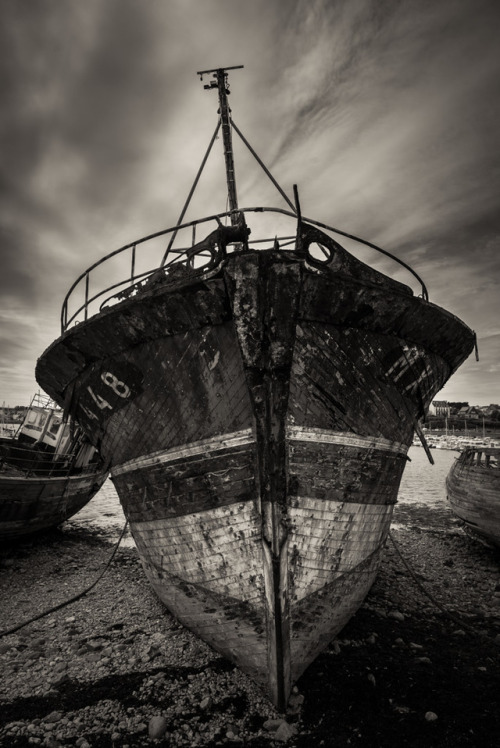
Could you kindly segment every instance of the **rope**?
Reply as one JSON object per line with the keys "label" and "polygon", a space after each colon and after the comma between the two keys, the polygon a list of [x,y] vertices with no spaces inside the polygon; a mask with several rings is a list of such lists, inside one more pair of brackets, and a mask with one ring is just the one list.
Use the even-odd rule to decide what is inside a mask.
{"label": "rope", "polygon": [[296,213],[296,206],[291,201],[276,180],[247,140],[231,118],[231,125],[242,141],[247,147],[260,166],[289,206]]}
{"label": "rope", "polygon": [[479,633],[473,626],[471,626],[456,616],[444,607],[426,588],[420,581],[408,562],[402,554],[396,542],[393,537],[391,532],[389,532],[389,537],[397,554],[412,578],[418,587],[445,616],[461,627],[476,635]]}
{"label": "rope", "polygon": [[119,538],[108,561],[103,570],[94,582],[88,587],[71,598],[62,602],[57,605],[45,610],[39,614],[9,629],[0,632],[0,638],[14,633],[28,625],[64,607],[78,600],[90,592],[102,578],[110,566],[114,558],[125,533],[129,521],[127,520],[122,530]]}

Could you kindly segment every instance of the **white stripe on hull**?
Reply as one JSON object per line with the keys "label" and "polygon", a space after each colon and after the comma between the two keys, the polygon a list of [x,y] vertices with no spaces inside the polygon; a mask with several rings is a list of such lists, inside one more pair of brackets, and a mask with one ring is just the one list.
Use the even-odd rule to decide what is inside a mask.
{"label": "white stripe on hull", "polygon": [[409,447],[399,442],[395,442],[384,438],[358,435],[348,432],[341,432],[315,428],[304,428],[297,426],[288,426],[286,432],[286,436],[289,440],[313,442],[318,443],[326,443],[347,446],[358,447],[364,449],[375,449],[383,451],[394,452],[406,455]]}
{"label": "white stripe on hull", "polygon": [[111,472],[112,477],[136,470],[146,468],[163,463],[169,463],[181,459],[202,454],[208,454],[230,448],[251,444],[255,441],[251,428],[239,431],[193,442],[189,444],[181,445],[166,450],[162,450],[136,458],[113,468]]}
{"label": "white stripe on hull", "polygon": [[80,475],[50,477],[30,476],[16,476],[2,475],[0,479],[0,483],[8,487],[10,485],[14,486],[18,484],[22,486],[38,485],[46,487],[59,487],[63,484],[67,484],[70,486],[76,485],[79,491],[88,488],[101,479],[94,474],[88,476]]}
{"label": "white stripe on hull", "polygon": [[[251,428],[238,431],[159,451],[133,459],[115,467],[111,471],[112,477],[164,463],[169,463],[181,459],[202,454],[209,454],[226,449],[234,448],[255,443],[255,438]],[[322,429],[288,426],[286,430],[286,438],[290,441],[304,441],[314,443],[332,444],[371,450],[375,449],[388,452],[406,455],[409,447],[399,442],[394,442],[383,438],[359,435]]]}

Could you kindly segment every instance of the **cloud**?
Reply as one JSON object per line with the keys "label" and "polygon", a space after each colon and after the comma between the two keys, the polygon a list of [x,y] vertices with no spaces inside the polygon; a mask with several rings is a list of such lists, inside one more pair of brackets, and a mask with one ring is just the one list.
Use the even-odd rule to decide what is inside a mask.
{"label": "cloud", "polygon": [[[419,207],[437,196],[433,213],[429,208],[429,221],[435,222],[445,210],[461,212],[468,196],[471,214],[482,208],[484,214],[492,209],[493,191],[487,192],[487,173],[493,171],[492,156],[497,150],[496,126],[499,112],[498,84],[500,60],[496,50],[494,26],[486,22],[478,7],[450,1],[437,4],[355,2],[338,4],[319,2],[298,6],[304,10],[304,26],[294,25],[284,43],[294,49],[281,78],[282,90],[276,103],[283,125],[271,166],[287,160],[289,173],[297,164],[308,164],[320,191],[327,178],[338,186],[338,198],[345,204],[353,204],[353,190],[360,185],[368,198],[365,202],[380,203],[381,195],[407,196],[407,204]],[[307,33],[309,24],[315,27],[314,36]]]}
{"label": "cloud", "polygon": [[[3,161],[0,171],[1,302],[24,320],[33,340],[31,364],[13,344],[8,349],[11,371],[34,366],[34,359],[58,333],[59,304],[72,281],[88,264],[125,243],[175,223],[216,124],[217,96],[197,82],[195,71],[225,65],[246,65],[230,75],[230,103],[236,123],[288,193],[297,182],[304,213],[376,242],[413,264],[428,284],[432,300],[463,317],[482,336],[494,328],[495,293],[500,273],[497,249],[500,225],[497,203],[500,176],[498,140],[500,60],[496,38],[500,9],[489,0],[443,0],[437,4],[420,0],[295,0],[289,3],[234,0],[148,0],[147,4],[129,0],[41,0],[35,4],[6,1],[0,33],[4,103],[0,134]],[[282,201],[236,137],[238,192],[243,205]],[[217,187],[223,182],[221,139],[217,141],[189,215],[207,214],[223,208]],[[4,335],[4,351],[19,335],[12,321]],[[376,258],[374,264],[385,269],[387,261]],[[32,329],[33,318],[45,320]]]}

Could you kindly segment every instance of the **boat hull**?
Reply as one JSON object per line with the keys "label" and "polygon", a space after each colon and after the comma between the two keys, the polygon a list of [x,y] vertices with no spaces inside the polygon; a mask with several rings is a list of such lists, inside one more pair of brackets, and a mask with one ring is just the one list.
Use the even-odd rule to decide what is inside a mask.
{"label": "boat hull", "polygon": [[498,460],[500,453],[498,449],[484,448],[486,449],[466,449],[455,462],[451,468],[446,480],[446,486],[447,496],[451,510],[464,524],[467,529],[476,537],[489,545],[500,547],[500,472]]}
{"label": "boat hull", "polygon": [[186,625],[262,684],[280,709],[285,705],[294,681],[357,610],[375,579],[416,420],[473,346],[472,334],[457,318],[409,294],[400,284],[376,284],[339,272],[319,270],[292,253],[247,251],[229,256],[222,267],[201,281],[166,284],[107,310],[63,335],[39,360],[37,381],[77,419],[107,461],[148,577],[161,600]]}
{"label": "boat hull", "polygon": [[[279,646],[288,648],[285,692],[360,606],[376,575],[404,463],[404,450],[390,451],[388,444],[378,448],[368,439],[350,445],[347,434],[339,445],[331,432],[287,432],[288,491],[278,522],[272,516],[278,509],[258,501],[255,473],[257,445],[251,430],[186,446],[186,456],[177,448],[123,464],[111,472],[147,574],[158,595],[179,620],[277,696],[279,674],[269,683],[273,650]],[[274,631],[278,606],[283,630]],[[275,553],[273,531],[280,534]],[[371,476],[381,476],[375,487]]]}
{"label": "boat hull", "polygon": [[102,485],[107,475],[107,471],[69,476],[48,478],[19,476],[0,473],[0,538],[12,540],[57,526],[74,515],[88,503]]}

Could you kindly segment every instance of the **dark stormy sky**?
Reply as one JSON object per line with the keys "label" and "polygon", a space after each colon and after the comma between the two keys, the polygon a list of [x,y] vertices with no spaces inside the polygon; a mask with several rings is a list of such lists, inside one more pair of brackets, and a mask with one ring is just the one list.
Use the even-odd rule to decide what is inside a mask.
{"label": "dark stormy sky", "polygon": [[[459,316],[478,333],[480,362],[470,358],[437,397],[483,404],[500,401],[500,322],[498,292],[500,276],[500,43],[500,4],[493,0],[62,0],[1,0],[0,50],[1,140],[0,404],[26,404],[37,387],[33,375],[36,359],[59,334],[59,313],[64,294],[78,274],[99,257],[128,242],[171,225],[176,221],[216,123],[216,93],[204,91],[195,71],[240,64],[246,67],[231,74],[231,104],[235,121],[287,192],[299,183],[303,214],[374,241],[410,263],[426,282],[432,301]],[[268,201],[270,183],[251,173],[238,174],[241,206]],[[214,188],[207,173],[207,204],[197,203],[200,213],[211,212]],[[224,193],[216,209],[225,209]]]}

